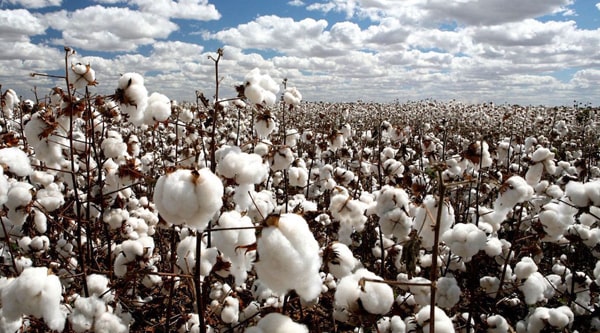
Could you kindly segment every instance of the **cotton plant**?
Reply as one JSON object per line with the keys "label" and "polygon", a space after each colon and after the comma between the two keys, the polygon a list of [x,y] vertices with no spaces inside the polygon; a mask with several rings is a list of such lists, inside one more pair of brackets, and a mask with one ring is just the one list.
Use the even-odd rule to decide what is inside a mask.
{"label": "cotton plant", "polygon": [[223,204],[222,196],[224,189],[221,179],[208,169],[204,168],[199,170],[178,169],[172,172],[169,172],[159,178],[155,184],[153,200],[159,213],[168,223],[176,225],[186,225],[201,233],[206,228],[211,220],[221,208]]}
{"label": "cotton plant", "polygon": [[212,235],[214,243],[219,250],[228,258],[231,263],[231,267],[229,269],[235,280],[236,285],[240,286],[245,283],[249,271],[251,271],[253,263],[256,253],[243,248],[256,243],[256,239],[254,225],[249,216],[242,216],[238,211],[230,211],[222,214],[212,230]]}
{"label": "cotton plant", "polygon": [[305,302],[315,302],[320,295],[322,282],[319,273],[322,261],[319,251],[319,245],[303,217],[297,214],[287,213],[282,215],[273,214],[266,218],[256,245],[258,260],[254,265],[258,278],[277,294],[284,295],[293,289]]}
{"label": "cotton plant", "polygon": [[30,267],[23,270],[19,276],[9,281],[3,286],[1,291],[2,307],[2,315],[5,322],[13,324],[9,325],[13,327],[15,322],[22,323],[22,317],[28,315],[43,320],[49,329],[62,332],[65,326],[66,316],[66,311],[63,311],[62,296],[62,286],[59,277],[55,275],[46,267]]}

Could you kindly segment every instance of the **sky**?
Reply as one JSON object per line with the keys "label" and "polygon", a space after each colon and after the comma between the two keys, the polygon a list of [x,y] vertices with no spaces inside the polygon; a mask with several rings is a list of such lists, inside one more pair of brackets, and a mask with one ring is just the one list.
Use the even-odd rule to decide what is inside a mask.
{"label": "sky", "polygon": [[[573,105],[574,101],[596,106],[600,104],[600,2],[593,0],[296,0],[288,1],[242,0],[0,0],[0,83],[2,91],[11,88],[24,98],[45,97],[53,86],[66,86],[63,79],[29,75],[35,72],[63,76],[66,66],[77,63],[89,64],[96,72],[98,85],[89,89],[94,94],[114,94],[120,74],[131,72],[143,74],[149,92],[160,92],[177,101],[195,101],[197,91],[211,97],[215,95],[215,63],[218,48],[224,49],[218,63],[219,98],[236,97],[234,86],[243,82],[246,74],[257,67],[280,83],[287,78],[287,87],[295,86],[307,101],[349,102],[358,101],[386,102],[431,99],[442,101],[457,100],[469,103],[487,102],[529,105]],[[77,52],[65,60],[64,46],[71,48]]]}

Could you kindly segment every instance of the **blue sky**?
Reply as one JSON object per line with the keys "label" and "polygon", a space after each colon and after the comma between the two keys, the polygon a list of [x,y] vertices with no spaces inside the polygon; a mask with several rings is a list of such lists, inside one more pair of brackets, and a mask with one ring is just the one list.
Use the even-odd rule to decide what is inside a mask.
{"label": "blue sky", "polygon": [[25,98],[33,98],[33,87],[42,98],[54,86],[65,85],[61,80],[28,76],[32,72],[60,74],[64,67],[63,46],[70,46],[78,52],[68,61],[89,63],[96,72],[99,83],[93,90],[100,94],[113,93],[120,73],[137,71],[144,76],[149,91],[159,91],[176,100],[193,100],[197,89],[211,95],[214,91],[214,63],[207,58],[221,46],[225,51],[220,66],[221,96],[234,95],[233,86],[242,82],[246,73],[256,67],[279,82],[284,78],[299,89],[307,101],[381,101],[427,99],[526,104],[569,105],[575,100],[596,105],[600,104],[600,47],[600,1],[564,0],[332,0],[308,1],[112,0],[63,1],[59,0],[0,0],[0,83],[3,89],[12,88]]}

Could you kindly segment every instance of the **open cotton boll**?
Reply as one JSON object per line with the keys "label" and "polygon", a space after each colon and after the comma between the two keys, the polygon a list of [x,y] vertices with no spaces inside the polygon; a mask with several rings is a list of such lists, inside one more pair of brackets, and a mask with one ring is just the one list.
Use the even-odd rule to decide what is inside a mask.
{"label": "open cotton boll", "polygon": [[499,315],[492,315],[484,319],[487,325],[487,333],[507,333],[511,332],[511,330],[510,326],[507,321],[503,316]]}
{"label": "open cotton boll", "polygon": [[572,204],[578,207],[586,207],[590,205],[591,201],[587,191],[583,183],[575,181],[569,181],[565,187],[565,195],[569,200]]}
{"label": "open cotton boll", "polygon": [[37,191],[36,196],[35,204],[37,207],[41,207],[47,212],[53,212],[64,205],[65,199],[62,192],[59,190],[58,185],[53,183],[45,188],[43,188]]}
{"label": "open cotton boll", "polygon": [[7,216],[13,225],[20,226],[24,224],[29,213],[27,207],[32,202],[33,196],[32,197],[33,186],[28,183],[22,182],[15,182],[17,183],[12,183],[8,189],[6,202],[4,204],[8,211]]}
{"label": "open cotton boll", "polygon": [[68,73],[69,78],[69,82],[74,89],[82,89],[88,86],[93,86],[97,84],[96,80],[95,71],[92,69],[90,64],[75,63],[77,64],[71,64],[71,69]]}
{"label": "open cotton boll", "polygon": [[241,151],[237,146],[226,151],[217,164],[216,173],[226,178],[234,180],[238,184],[259,184],[266,180],[268,176],[268,164],[264,163],[261,156],[253,153],[249,154]]}
{"label": "open cotton boll", "polygon": [[[421,244],[425,249],[430,250],[434,244],[434,240],[435,224],[437,223],[438,207],[437,199],[432,195],[427,195],[423,201],[422,205],[417,207],[412,228],[418,231],[418,234],[421,239]],[[453,207],[451,205],[444,202],[444,206],[441,211],[439,234],[442,235],[453,225],[455,220]]]}
{"label": "open cotton boll", "polygon": [[[338,230],[338,240],[345,244],[352,244],[351,236],[354,231],[361,232],[364,228],[367,218],[364,213],[367,207],[363,202],[353,199],[349,195],[345,189],[340,191],[334,191],[335,194],[331,197],[329,208],[332,217],[340,223],[340,226]],[[340,186],[335,189],[342,189]]]}
{"label": "open cotton boll", "polygon": [[438,293],[436,293],[436,304],[440,307],[446,309],[450,309],[459,302],[461,294],[461,290],[457,283],[456,279],[451,276],[439,278],[437,284],[438,289]]}
{"label": "open cotton boll", "polygon": [[123,140],[121,135],[115,131],[108,131],[106,138],[102,140],[101,147],[105,157],[108,158],[117,159],[126,155],[128,146]]}
{"label": "open cotton boll", "polygon": [[291,164],[294,160],[294,156],[292,151],[290,147],[283,146],[272,152],[273,153],[269,160],[270,164],[271,170],[276,171],[287,169]]}
{"label": "open cotton boll", "polygon": [[23,270],[20,275],[2,289],[2,312],[5,318],[10,322],[19,320],[24,315],[30,315],[37,318],[42,319],[51,330],[62,331],[65,325],[66,315],[61,311],[62,288],[60,280],[57,276],[50,273],[48,267],[30,267]]}
{"label": "open cotton boll", "polygon": [[320,293],[322,283],[319,273],[322,261],[319,252],[319,245],[303,217],[296,214],[285,214],[279,215],[273,214],[265,219],[263,228],[260,236],[257,240],[257,252],[260,259],[254,265],[258,278],[277,294],[283,295],[293,289],[305,301],[310,302],[316,300]]}
{"label": "open cotton boll", "polygon": [[0,149],[0,164],[3,168],[5,173],[10,173],[15,175],[19,177],[24,177],[30,175],[33,171],[29,158],[24,151],[17,147],[11,147],[7,148]]}
{"label": "open cotton boll", "polygon": [[542,177],[544,169],[544,165],[540,162],[541,163],[537,163],[530,165],[526,173],[525,178],[528,184],[532,186],[534,186],[539,183]]}
{"label": "open cotton boll", "polygon": [[260,320],[256,326],[249,327],[244,331],[247,333],[308,333],[309,331],[305,325],[294,322],[292,319],[282,314],[275,312],[273,312],[268,314]]}
{"label": "open cotton boll", "polygon": [[165,95],[157,92],[153,92],[148,98],[148,104],[146,110],[144,114],[145,118],[145,123],[148,125],[153,125],[159,122],[165,122],[170,117],[172,108],[171,105],[171,100]]}
{"label": "open cotton boll", "polygon": [[[562,239],[569,226],[574,222],[574,219],[564,215],[561,211],[556,210],[552,209],[543,209],[538,216],[539,220],[542,225],[545,234],[543,236],[542,241],[549,242],[556,242]],[[547,207],[554,207],[549,205],[544,206]]]}
{"label": "open cotton boll", "polygon": [[302,95],[301,94],[296,87],[287,87],[283,96],[285,103],[295,106],[299,105],[302,99]]}
{"label": "open cotton boll", "polygon": [[[236,285],[241,286],[245,281],[247,277],[247,272],[251,270],[255,256],[255,252],[242,248],[245,246],[249,246],[256,243],[256,239],[254,226],[249,216],[242,216],[238,211],[230,211],[222,214],[213,228],[212,236],[215,245],[231,262],[230,272],[234,276]],[[221,229],[232,229],[230,230],[219,230]]]}
{"label": "open cotton boll", "polygon": [[412,225],[412,221],[409,215],[410,207],[410,203],[408,195],[403,189],[392,187],[386,184],[380,191],[377,197],[374,212],[379,218],[379,224],[383,233],[387,235],[393,235],[400,241],[405,240],[408,236]]}
{"label": "open cotton boll", "polygon": [[530,274],[523,283],[519,286],[519,290],[523,292],[525,299],[525,304],[532,305],[542,301],[546,300],[545,296],[545,292],[547,288],[551,287],[545,278],[542,274],[536,271]]}
{"label": "open cotton boll", "polygon": [[560,306],[562,307],[555,308],[537,307],[527,319],[527,323],[526,328],[528,333],[539,333],[543,331],[547,328],[551,328],[555,330],[561,331],[574,321],[574,315],[568,306]]}
{"label": "open cotton boll", "polygon": [[517,279],[525,279],[529,277],[533,273],[538,271],[538,267],[531,257],[524,257],[515,265],[514,272],[515,274]]}
{"label": "open cotton boll", "polygon": [[[340,242],[334,242],[325,249],[323,256],[326,264],[329,271],[336,279],[340,279],[352,273],[358,268],[362,267],[362,263],[356,258],[354,256],[348,246]],[[600,276],[600,261],[598,265],[598,275]]]}
{"label": "open cotton boll", "polygon": [[221,318],[224,323],[229,324],[238,322],[239,314],[239,301],[236,297],[228,296],[223,300],[223,307],[221,311]]}
{"label": "open cotton boll", "polygon": [[353,273],[342,278],[339,282],[334,296],[336,308],[344,309],[355,315],[361,315],[361,308],[371,314],[384,314],[389,312],[394,302],[394,296],[392,288],[385,283],[374,282],[365,280],[377,280],[382,281],[383,279],[372,272],[364,268],[360,268]]}
{"label": "open cotton boll", "polygon": [[293,167],[293,166],[289,168],[288,173],[288,182],[289,186],[294,187],[303,187],[307,185],[308,181],[308,170],[305,168],[297,167]]}
{"label": "open cotton boll", "polygon": [[204,230],[212,218],[221,209],[223,202],[222,197],[224,189],[223,185],[220,179],[207,168],[199,170],[193,170],[179,169],[173,172],[165,174],[158,179],[155,186],[153,200],[159,213],[167,222],[177,225],[186,225],[200,232]]}
{"label": "open cotton boll", "polygon": [[13,89],[9,88],[4,93],[2,97],[4,101],[4,102],[1,106],[4,114],[6,118],[12,119],[13,115],[14,107],[18,105],[20,101],[20,100],[17,94]]}
{"label": "open cotton boll", "polygon": [[[435,333],[455,333],[454,326],[452,321],[446,314],[443,310],[436,306],[434,312],[435,310]],[[423,333],[431,333],[430,328],[430,305],[426,305],[418,311],[415,317],[417,323],[422,329]]]}
{"label": "open cotton boll", "polygon": [[[177,253],[176,266],[185,274],[193,274],[196,262],[196,236],[187,236],[180,241],[177,247]],[[217,260],[218,252],[217,248],[207,248],[204,239],[201,243],[201,253],[200,274],[201,280],[210,273]]]}
{"label": "open cotton boll", "polygon": [[535,190],[528,184],[526,180],[519,176],[514,175],[505,180],[500,189],[498,198],[494,202],[493,206],[494,210],[493,217],[491,217],[495,222],[500,223],[504,220],[512,208],[518,203],[522,203],[532,198]]}
{"label": "open cotton boll", "polygon": [[115,98],[120,104],[121,112],[129,116],[129,121],[136,126],[142,125],[144,120],[144,113],[148,104],[148,92],[145,86],[143,77],[137,73],[125,73],[118,79],[118,87],[115,94]]}
{"label": "open cotton boll", "polygon": [[487,241],[487,235],[475,225],[471,224],[457,223],[450,229],[442,234],[441,238],[455,255],[461,256],[465,262],[469,262],[473,256],[481,250],[485,249]]}
{"label": "open cotton boll", "polygon": [[485,292],[487,296],[491,298],[495,298],[500,286],[500,280],[498,277],[492,276],[485,276],[481,278],[480,279],[480,286]]}

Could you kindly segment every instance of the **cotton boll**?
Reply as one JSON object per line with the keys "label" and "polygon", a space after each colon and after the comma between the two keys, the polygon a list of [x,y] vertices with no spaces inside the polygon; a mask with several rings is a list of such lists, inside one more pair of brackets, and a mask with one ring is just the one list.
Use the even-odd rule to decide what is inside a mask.
{"label": "cotton boll", "polygon": [[123,140],[121,136],[118,132],[112,131],[108,131],[106,139],[102,140],[101,147],[105,157],[108,158],[117,159],[126,155],[128,146]]}
{"label": "cotton boll", "polygon": [[276,293],[282,295],[293,289],[306,302],[314,301],[320,295],[322,282],[319,273],[321,262],[321,258],[319,254],[319,246],[308,226],[307,222],[300,215],[288,214],[277,215],[273,214],[265,219],[265,226],[257,240],[257,252],[260,259],[254,265],[258,278]]}
{"label": "cotton boll", "polygon": [[485,292],[488,297],[492,298],[496,298],[496,296],[500,286],[500,280],[498,277],[492,276],[485,276],[481,278],[480,279],[480,286]]}
{"label": "cotton boll", "polygon": [[221,311],[221,318],[223,322],[227,324],[231,324],[237,322],[239,317],[239,300],[236,298],[231,296],[227,296],[223,302],[223,307]]}
{"label": "cotton boll", "polygon": [[438,289],[438,293],[436,293],[436,304],[440,307],[446,309],[450,309],[459,302],[461,294],[460,286],[459,287],[455,278],[450,276],[451,277],[443,277],[439,278],[437,283]]}
{"label": "cotton boll", "polygon": [[143,77],[137,73],[125,73],[118,79],[118,87],[115,94],[115,98],[120,104],[120,108],[122,112],[129,116],[129,121],[138,127],[143,124],[144,117],[144,113],[148,104],[148,92],[145,86]]}
{"label": "cotton boll", "polygon": [[511,332],[511,329],[507,321],[503,316],[499,315],[491,315],[485,319],[486,324],[487,322],[488,327],[486,332],[489,333],[507,333]]}
{"label": "cotton boll", "polygon": [[296,87],[287,87],[285,92],[283,96],[285,103],[295,106],[299,105],[302,99],[302,95],[301,94],[297,89]]}
{"label": "cotton boll", "polygon": [[66,316],[61,310],[62,288],[59,277],[49,274],[48,268],[44,267],[31,267],[23,270],[21,274],[8,285],[3,288],[1,293],[3,308],[3,315],[9,321],[16,321],[23,315],[30,315],[43,320],[51,330],[62,331],[64,327]]}
{"label": "cotton boll", "polygon": [[533,273],[538,271],[538,267],[537,266],[531,257],[523,257],[520,262],[519,262],[515,265],[514,272],[518,280],[519,279],[525,279],[529,277]]}
{"label": "cotton boll", "polygon": [[33,171],[29,158],[25,152],[19,148],[15,147],[6,148],[0,149],[0,165],[2,165],[5,173],[10,173],[15,175],[19,177],[24,177],[30,175]]}
{"label": "cotton boll", "polygon": [[394,302],[394,296],[392,288],[388,285],[384,283],[366,281],[363,279],[374,280],[383,280],[382,278],[364,268],[360,268],[350,275],[345,276],[339,282],[334,297],[336,307],[345,309],[354,314],[360,314],[361,307],[370,314],[386,314],[390,309]]}
{"label": "cotton boll", "polygon": [[529,185],[534,186],[540,182],[543,172],[544,168],[544,164],[540,163],[536,163],[531,165],[530,165],[525,176],[526,181]]}
{"label": "cotton boll", "polygon": [[[196,236],[187,236],[181,240],[177,247],[177,253],[176,266],[185,274],[193,274],[196,263]],[[201,240],[201,254],[200,275],[202,279],[210,273],[217,261],[218,251],[216,248],[206,248],[205,242]]]}
{"label": "cotton boll", "polygon": [[12,119],[13,115],[14,107],[18,105],[20,101],[18,96],[16,92],[12,89],[8,88],[4,93],[2,97],[2,98],[4,102],[1,107],[5,117],[9,119]]}
{"label": "cotton boll", "polygon": [[49,213],[53,212],[63,206],[65,202],[64,196],[56,184],[52,184],[55,186],[49,185],[48,187],[41,189],[37,191],[36,196],[35,205],[42,208]]}
{"label": "cotton boll", "polygon": [[[435,307],[435,333],[455,333],[454,326],[451,320],[441,308]],[[426,305],[418,311],[418,313],[414,316],[419,326],[422,327],[423,332],[430,333],[430,306]]]}
{"label": "cotton boll", "polygon": [[172,108],[170,99],[165,95],[157,92],[153,92],[148,99],[148,104],[144,115],[145,117],[145,123],[148,125],[153,125],[159,122],[163,122],[167,121],[171,114],[171,110]]}
{"label": "cotton boll", "polygon": [[465,262],[469,262],[473,256],[481,250],[485,249],[487,241],[487,238],[484,232],[472,224],[456,223],[453,228],[443,233],[441,238],[449,247],[453,253],[463,258]]}
{"label": "cotton boll", "polygon": [[[423,201],[423,204],[417,208],[412,228],[418,231],[422,246],[429,251],[434,245],[434,239],[435,225],[438,219],[438,200],[431,195],[427,195]],[[439,234],[442,235],[447,231],[448,231],[454,222],[454,210],[452,206],[444,202],[444,206],[441,211],[439,230]]]}
{"label": "cotton boll", "polygon": [[345,244],[351,244],[351,234],[355,231],[362,231],[367,220],[367,217],[363,214],[367,208],[365,204],[358,200],[352,199],[345,190],[340,187],[331,198],[329,208],[330,213],[334,219],[340,222],[340,227],[338,231],[338,240]]}
{"label": "cotton boll", "polygon": [[379,224],[384,234],[395,236],[398,240],[403,241],[408,237],[412,224],[411,219],[409,215],[410,205],[408,194],[402,189],[393,187],[386,185],[381,190],[377,198],[374,212],[379,218]]}
{"label": "cotton boll", "polygon": [[238,147],[233,147],[223,152],[217,165],[216,173],[226,178],[234,180],[237,184],[259,184],[266,180],[268,173],[268,165],[264,163],[261,156],[257,154],[250,154],[242,152]]}
{"label": "cotton boll", "polygon": [[71,64],[71,69],[68,73],[69,78],[69,82],[74,89],[82,89],[88,86],[93,86],[97,84],[95,76],[95,71],[92,69],[90,64],[85,64],[78,63],[74,64]]}
{"label": "cotton boll", "polygon": [[177,225],[185,224],[199,231],[203,231],[206,227],[212,218],[220,209],[223,203],[222,198],[224,188],[221,180],[208,169],[192,170],[179,169],[160,177],[156,183],[154,191],[154,202],[159,213],[167,222]]}
{"label": "cotton boll", "polygon": [[294,156],[292,150],[288,147],[281,147],[272,153],[274,154],[269,159],[272,171],[278,171],[283,170],[288,168],[294,160]]}
{"label": "cotton boll", "polygon": [[591,181],[584,184],[584,188],[587,195],[590,200],[594,206],[600,207],[600,180],[594,180],[596,181]]}
{"label": "cotton boll", "polygon": [[307,327],[302,324],[296,323],[290,318],[282,314],[275,312],[273,312],[268,314],[259,321],[257,325],[252,327],[248,327],[245,331],[247,333],[308,333],[309,331]]}
{"label": "cotton boll", "polygon": [[489,237],[487,240],[484,250],[488,256],[493,257],[497,256],[501,254],[502,254],[502,242],[496,237]]}
{"label": "cotton boll", "polygon": [[[254,226],[251,220],[248,216],[242,216],[238,211],[230,211],[222,214],[217,223],[214,227],[212,235],[214,243],[223,254],[228,257],[231,262],[230,272],[234,276],[236,285],[241,286],[245,281],[247,277],[247,272],[251,270],[255,256],[255,252],[242,248],[256,243],[255,230],[251,228]],[[230,230],[219,230],[221,229],[232,229]]]}
{"label": "cotton boll", "polygon": [[[340,279],[354,272],[358,268],[362,267],[362,263],[356,258],[354,256],[352,252],[347,245],[339,242],[334,242],[325,249],[323,257],[329,271],[336,279]],[[598,265],[599,277],[600,275],[600,261]]]}
{"label": "cotton boll", "polygon": [[11,221],[12,224],[16,226],[20,226],[24,224],[28,214],[28,206],[32,201],[33,198],[32,193],[33,188],[30,184],[22,182],[17,182],[11,184],[8,190],[5,205],[8,210],[7,216]]}
{"label": "cotton boll", "polygon": [[569,181],[565,187],[565,195],[570,201],[574,205],[578,207],[586,207],[590,205],[590,198],[583,183],[574,181]]}
{"label": "cotton boll", "polygon": [[528,184],[526,180],[519,176],[515,175],[505,180],[500,189],[500,194],[494,203],[494,220],[501,222],[515,205],[531,199],[533,197],[534,191],[532,187]]}
{"label": "cotton boll", "polygon": [[255,83],[249,82],[245,84],[244,92],[244,96],[253,104],[262,104],[264,98],[263,97],[264,89],[257,84]]}
{"label": "cotton boll", "polygon": [[294,187],[303,187],[307,185],[308,181],[308,171],[304,168],[294,167],[290,167],[288,171],[289,186]]}
{"label": "cotton boll", "polygon": [[547,282],[542,274],[538,272],[533,272],[528,276],[523,284],[519,288],[523,293],[525,297],[525,304],[532,305],[545,300],[544,293],[548,286],[548,282]]}

